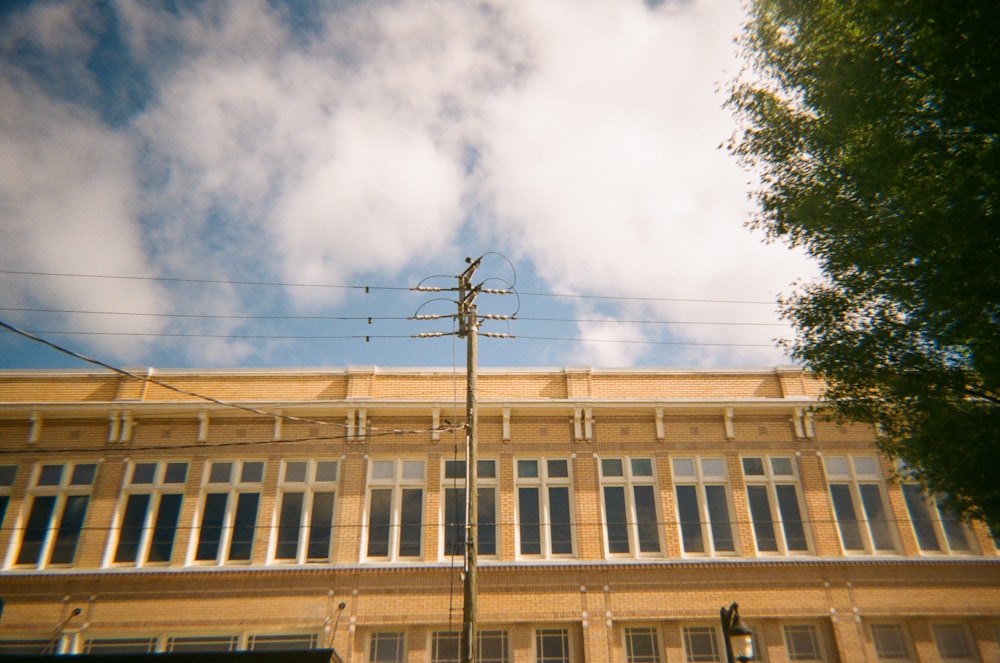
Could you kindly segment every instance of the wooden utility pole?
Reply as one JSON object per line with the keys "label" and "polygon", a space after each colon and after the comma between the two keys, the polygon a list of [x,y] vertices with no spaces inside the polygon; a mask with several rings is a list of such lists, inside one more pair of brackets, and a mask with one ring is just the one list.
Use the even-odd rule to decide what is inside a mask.
{"label": "wooden utility pole", "polygon": [[460,644],[461,650],[461,663],[475,663],[477,650],[476,632],[477,592],[477,563],[476,552],[478,525],[478,498],[476,452],[477,396],[477,343],[478,327],[477,308],[474,302],[479,290],[472,284],[472,277],[481,260],[466,259],[471,264],[459,277],[459,336],[467,339],[466,461],[466,479],[465,483],[466,501],[465,510],[463,620]]}

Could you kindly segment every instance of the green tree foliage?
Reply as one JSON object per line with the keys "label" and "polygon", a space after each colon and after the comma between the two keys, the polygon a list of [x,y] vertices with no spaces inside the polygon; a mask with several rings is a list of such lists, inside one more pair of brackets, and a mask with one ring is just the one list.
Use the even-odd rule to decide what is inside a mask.
{"label": "green tree foliage", "polygon": [[748,68],[733,85],[729,104],[742,124],[729,147],[747,167],[761,175],[757,212],[750,224],[770,238],[804,249],[820,263],[824,279],[799,285],[780,305],[797,332],[790,348],[793,356],[829,382],[827,396],[837,414],[881,425],[883,450],[901,458],[931,490],[950,496],[953,508],[964,516],[984,518],[1000,532],[1000,222],[1000,3],[995,0],[754,0],[741,41]]}

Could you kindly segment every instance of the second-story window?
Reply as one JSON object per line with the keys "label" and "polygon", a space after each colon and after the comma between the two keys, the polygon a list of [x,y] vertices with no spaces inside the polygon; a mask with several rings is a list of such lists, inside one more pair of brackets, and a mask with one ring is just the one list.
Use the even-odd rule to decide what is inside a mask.
{"label": "second-story window", "polygon": [[176,534],[188,469],[188,464],[184,462],[136,462],[131,464],[125,490],[124,503],[112,562],[118,564],[166,563],[170,561]]}
{"label": "second-story window", "polygon": [[808,544],[801,514],[798,483],[793,457],[784,456],[769,457],[743,457],[742,465],[756,545],[759,552],[789,554],[808,552]]}
{"label": "second-story window", "polygon": [[366,554],[368,558],[383,559],[390,561],[419,558],[422,554],[423,510],[425,475],[425,462],[421,460],[396,459],[392,460],[374,460],[370,461],[368,520]]}
{"label": "second-story window", "polygon": [[921,485],[915,483],[907,482],[901,485],[913,529],[921,552],[967,554],[972,552],[972,546],[966,526],[955,516],[940,497],[927,495]]}
{"label": "second-story window", "polygon": [[[444,556],[464,555],[465,527],[466,514],[465,489],[466,464],[464,460],[445,460],[444,465],[443,516],[444,514],[443,551]],[[477,533],[477,555],[492,556],[497,554],[497,535],[496,518],[497,496],[497,465],[495,459],[477,460]]]}
{"label": "second-story window", "polygon": [[41,568],[50,565],[69,565],[73,562],[81,533],[97,468],[97,464],[42,464],[36,467],[30,490],[30,508],[23,526],[21,540],[15,564],[20,565],[29,565]]}
{"label": "second-story window", "polygon": [[569,459],[515,459],[519,550],[521,555],[546,557],[573,554],[571,515]]}
{"label": "second-story window", "polygon": [[9,503],[12,489],[17,473],[18,465],[0,465],[0,526],[2,526]]}
{"label": "second-story window", "polygon": [[725,461],[721,458],[675,458],[672,463],[683,551],[687,553],[703,554],[732,553],[736,551],[730,513]]}
{"label": "second-story window", "polygon": [[195,561],[214,561],[221,564],[228,562],[246,562],[251,560],[263,479],[264,461],[211,461],[205,483],[202,512],[195,555]]}
{"label": "second-story window", "polygon": [[334,511],[338,473],[338,463],[334,460],[287,460],[282,465],[280,487],[280,504],[274,550],[274,560],[300,563],[329,561],[331,554]]}
{"label": "second-story window", "polygon": [[659,521],[656,505],[656,488],[652,458],[601,458],[600,464],[605,523],[606,545],[609,554],[640,554],[659,553],[661,549]]}
{"label": "second-story window", "polygon": [[824,462],[831,498],[843,547],[846,552],[895,552],[896,540],[887,507],[883,484],[877,460],[874,456],[826,456]]}

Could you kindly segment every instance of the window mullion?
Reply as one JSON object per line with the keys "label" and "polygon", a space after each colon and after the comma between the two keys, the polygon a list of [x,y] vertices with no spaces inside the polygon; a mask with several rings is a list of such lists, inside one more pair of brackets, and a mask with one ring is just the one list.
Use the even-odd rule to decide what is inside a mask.
{"label": "window mullion", "polygon": [[146,563],[150,543],[156,515],[159,509],[160,495],[158,491],[153,491],[150,496],[143,522],[135,563],[137,567]]}
{"label": "window mullion", "polygon": [[777,530],[775,539],[776,539],[779,554],[784,555],[788,555],[788,549],[786,537],[785,524],[781,514],[776,482],[772,477],[768,476],[766,484],[770,510],[774,527]]}
{"label": "window mullion", "polygon": [[42,546],[38,556],[36,567],[38,569],[43,569],[47,565],[53,547],[62,518],[67,495],[61,490],[55,497],[53,509],[50,515],[48,525]]}
{"label": "window mullion", "polygon": [[301,564],[306,563],[308,556],[308,548],[310,533],[309,524],[311,521],[313,490],[307,486],[303,491],[303,499],[302,512],[300,515],[296,563]]}

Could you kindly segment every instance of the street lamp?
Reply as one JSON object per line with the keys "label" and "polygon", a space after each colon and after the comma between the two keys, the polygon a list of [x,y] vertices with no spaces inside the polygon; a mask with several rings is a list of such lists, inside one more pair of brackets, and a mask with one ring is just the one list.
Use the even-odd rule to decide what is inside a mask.
{"label": "street lamp", "polygon": [[742,621],[738,612],[738,604],[734,602],[727,608],[720,608],[720,616],[728,663],[744,663],[755,659],[755,653],[753,647],[752,632]]}

